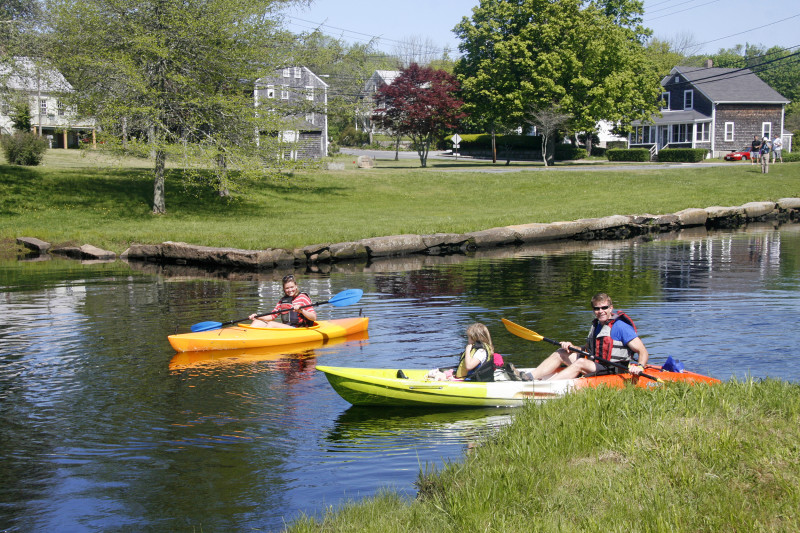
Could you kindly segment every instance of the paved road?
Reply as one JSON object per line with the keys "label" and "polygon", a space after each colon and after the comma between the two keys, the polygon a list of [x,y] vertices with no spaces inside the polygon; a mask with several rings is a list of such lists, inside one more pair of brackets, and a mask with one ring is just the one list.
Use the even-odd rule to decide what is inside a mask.
{"label": "paved road", "polygon": [[[529,171],[597,171],[630,170],[644,170],[710,167],[717,166],[728,166],[738,164],[724,161],[709,161],[697,163],[634,163],[622,164],[602,161],[578,162],[567,164],[558,164],[552,167],[534,166],[520,166],[506,167],[504,159],[498,159],[498,164],[487,166],[430,169],[437,172],[469,172],[502,173]],[[377,160],[394,160],[395,156],[394,150],[387,151],[367,149],[341,148],[341,153],[355,156],[366,155]],[[428,159],[453,160],[456,159],[447,152],[439,151],[431,151]],[[399,151],[399,159],[419,159],[418,154],[414,151]],[[517,163],[531,163],[528,161],[513,161]],[[460,161],[471,160],[468,158],[459,158]]]}

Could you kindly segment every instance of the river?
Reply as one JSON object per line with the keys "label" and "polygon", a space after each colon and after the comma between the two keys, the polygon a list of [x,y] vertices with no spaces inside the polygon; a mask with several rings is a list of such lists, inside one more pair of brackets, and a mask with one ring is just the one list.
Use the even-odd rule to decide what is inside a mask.
{"label": "river", "polygon": [[362,301],[350,307],[319,306],[320,319],[363,314],[370,317],[369,335],[301,350],[258,350],[225,354],[174,354],[165,336],[205,320],[227,321],[271,306],[280,294],[280,273],[210,273],[195,269],[129,266],[122,262],[87,264],[65,260],[0,263],[0,444],[0,531],[201,531],[278,530],[302,513],[317,515],[348,500],[370,496],[387,486],[413,499],[418,472],[460,458],[469,443],[513,421],[513,409],[479,409],[449,412],[353,408],[337,395],[314,365],[432,368],[455,363],[468,324],[480,320],[490,328],[497,350],[518,366],[536,365],[553,347],[507,334],[499,320],[504,317],[549,337],[577,342],[584,338],[591,315],[588,299],[598,290],[611,293],[616,307],[632,315],[656,365],[672,354],[689,369],[725,380],[774,377],[798,382],[800,371],[794,362],[800,301],[800,225],[760,226],[733,232],[686,231],[649,240],[580,243],[562,242],[532,248],[508,249],[466,257],[389,259],[365,265],[338,265],[325,272],[300,273],[300,286],[319,302],[347,288],[364,289]]}

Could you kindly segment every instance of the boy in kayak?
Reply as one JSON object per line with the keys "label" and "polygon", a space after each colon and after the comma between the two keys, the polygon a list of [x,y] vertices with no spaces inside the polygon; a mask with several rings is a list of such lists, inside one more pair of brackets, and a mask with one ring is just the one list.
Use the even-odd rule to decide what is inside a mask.
{"label": "boy in kayak", "polygon": [[[611,298],[606,293],[599,293],[592,298],[591,303],[595,318],[588,336],[585,350],[599,359],[609,360],[618,363],[628,363],[629,372],[634,375],[640,374],[649,357],[648,351],[639,337],[634,324],[626,314],[614,312]],[[597,363],[570,350],[574,345],[568,341],[560,342],[561,348],[554,352],[528,375],[534,379],[571,379],[583,374],[594,373],[607,367],[601,363]],[[557,373],[555,372],[563,363],[567,368]],[[634,355],[638,355],[638,364],[634,359]]]}
{"label": "boy in kayak", "polygon": [[259,316],[254,313],[248,317],[253,321],[250,326],[257,327],[281,328],[296,327],[307,327],[313,325],[317,317],[314,307],[304,307],[312,304],[311,300],[307,293],[300,292],[293,274],[282,277],[284,295],[278,302],[270,315]]}

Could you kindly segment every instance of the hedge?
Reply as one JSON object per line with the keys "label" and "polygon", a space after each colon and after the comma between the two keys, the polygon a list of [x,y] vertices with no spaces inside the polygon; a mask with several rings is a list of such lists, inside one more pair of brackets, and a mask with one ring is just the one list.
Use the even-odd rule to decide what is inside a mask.
{"label": "hedge", "polygon": [[643,148],[635,148],[631,149],[609,149],[606,151],[606,155],[609,161],[623,161],[646,162],[650,161],[650,150]]}
{"label": "hedge", "polygon": [[[541,150],[541,136],[515,135],[496,135],[495,140],[498,151],[507,147],[512,149]],[[461,134],[460,149],[464,150],[475,149],[491,149],[491,134]]]}
{"label": "hedge", "polygon": [[658,162],[699,162],[704,160],[708,153],[708,150],[704,149],[678,148],[669,148],[658,151]]}

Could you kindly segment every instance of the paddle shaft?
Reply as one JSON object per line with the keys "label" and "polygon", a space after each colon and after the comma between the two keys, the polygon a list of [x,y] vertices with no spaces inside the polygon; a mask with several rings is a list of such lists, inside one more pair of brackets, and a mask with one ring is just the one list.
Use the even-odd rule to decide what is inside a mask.
{"label": "paddle shaft", "polygon": [[[288,309],[284,309],[277,311],[261,314],[255,316],[256,319],[263,317],[277,314],[279,315],[288,313],[295,309],[290,308]],[[330,300],[327,300],[298,307],[297,310],[310,307],[321,305],[329,303]],[[223,326],[244,321],[250,319],[250,316],[244,318],[236,320],[226,322],[222,323]]]}
{"label": "paddle shaft", "polygon": [[[585,351],[572,346],[570,347],[570,351],[580,354],[597,363],[607,366],[613,366],[623,370],[628,371],[628,369],[625,365],[597,358],[597,357]],[[643,373],[637,374],[639,375],[655,381],[661,381],[659,378]],[[544,337],[541,339],[557,346],[560,346],[560,342]]]}

